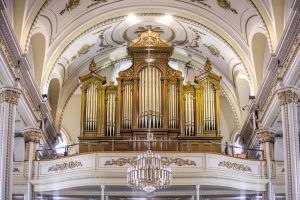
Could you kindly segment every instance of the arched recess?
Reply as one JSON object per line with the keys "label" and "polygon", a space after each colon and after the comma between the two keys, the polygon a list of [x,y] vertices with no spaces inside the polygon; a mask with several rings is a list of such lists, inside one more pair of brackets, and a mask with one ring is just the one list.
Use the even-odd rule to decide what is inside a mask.
{"label": "arched recess", "polygon": [[12,0],[13,6],[13,24],[15,33],[18,40],[20,41],[22,39],[20,38],[22,35],[22,29],[24,20],[24,16],[26,0]]}
{"label": "arched recess", "polygon": [[55,78],[50,81],[50,82],[48,90],[48,98],[51,109],[51,114],[53,121],[55,121],[57,108],[58,104],[59,97],[60,91],[60,83],[58,79]]}
{"label": "arched recess", "polygon": [[248,80],[246,79],[242,76],[238,76],[236,79],[236,85],[239,102],[242,116],[243,122],[247,118],[248,112],[248,107],[245,107],[248,105],[249,97],[251,93],[250,92],[250,88]]}
{"label": "arched recess", "polygon": [[34,70],[33,68],[35,80],[39,89],[41,86],[41,82],[43,70],[44,61],[45,55],[46,45],[46,41],[44,35],[40,33],[36,33],[36,34],[32,36],[30,43],[29,50],[29,54],[32,62],[34,66]]}
{"label": "arched recess", "polygon": [[255,33],[252,39],[252,52],[255,69],[255,73],[257,82],[258,88],[261,86],[264,76],[265,69],[264,68],[265,61],[266,59],[267,61],[266,56],[270,56],[270,53],[266,36],[262,33],[258,32],[259,33]]}
{"label": "arched recess", "polygon": [[277,38],[278,43],[282,35],[284,28],[284,18],[285,16],[284,11],[285,5],[285,1],[281,0],[272,0],[272,1],[273,12],[275,23],[276,32]]}

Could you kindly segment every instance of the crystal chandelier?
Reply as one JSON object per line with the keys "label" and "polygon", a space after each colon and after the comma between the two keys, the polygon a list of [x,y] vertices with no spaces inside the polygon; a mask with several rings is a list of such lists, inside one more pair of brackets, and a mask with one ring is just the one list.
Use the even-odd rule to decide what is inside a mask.
{"label": "crystal chandelier", "polygon": [[147,193],[151,193],[157,189],[163,189],[168,187],[171,185],[172,175],[171,168],[163,164],[162,160],[160,155],[155,153],[155,155],[150,149],[146,152],[141,154],[134,160],[132,165],[127,170],[127,182],[128,186],[134,189],[140,189],[146,191]]}

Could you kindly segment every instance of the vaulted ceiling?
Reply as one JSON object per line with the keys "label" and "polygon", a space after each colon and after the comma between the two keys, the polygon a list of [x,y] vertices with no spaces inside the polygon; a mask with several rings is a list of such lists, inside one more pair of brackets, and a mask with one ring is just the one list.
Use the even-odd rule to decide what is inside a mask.
{"label": "vaulted ceiling", "polygon": [[[36,80],[37,86],[42,93],[47,93],[52,79],[59,80],[59,93],[55,108],[58,124],[68,102],[72,95],[78,91],[78,77],[87,73],[89,61],[94,58],[99,68],[99,73],[110,75],[109,80],[113,80],[113,75],[129,61],[126,48],[127,44],[138,38],[141,31],[149,29],[159,32],[162,38],[174,46],[175,50],[172,56],[172,61],[185,75],[187,79],[202,70],[204,61],[209,58],[214,66],[214,72],[223,77],[222,86],[224,95],[230,99],[230,103],[241,124],[242,112],[241,108],[247,102],[249,94],[255,95],[262,80],[264,71],[263,67],[271,54],[275,51],[283,29],[289,6],[290,1],[272,0],[145,0],[43,0],[36,1],[31,0],[7,0],[10,16],[21,48],[31,61],[33,66],[32,73]],[[193,68],[189,73],[186,64]]]}

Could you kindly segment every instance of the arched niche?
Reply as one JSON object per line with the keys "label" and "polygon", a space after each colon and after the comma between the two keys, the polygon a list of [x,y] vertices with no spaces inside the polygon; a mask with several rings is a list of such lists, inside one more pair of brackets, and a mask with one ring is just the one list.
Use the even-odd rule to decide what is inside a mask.
{"label": "arched niche", "polygon": [[60,91],[60,83],[58,79],[55,78],[50,81],[50,82],[48,90],[48,98],[51,109],[51,113],[53,121],[55,121],[57,108],[58,104],[59,97]]}
{"label": "arched niche", "polygon": [[249,97],[251,95],[250,90],[250,88],[248,80],[241,76],[238,76],[236,79],[236,85],[238,97],[239,102],[242,116],[243,121],[247,118],[248,112],[248,107],[244,107],[248,105]]}
{"label": "arched niche", "polygon": [[268,59],[267,59],[270,55],[270,53],[266,36],[262,33],[258,32],[259,33],[255,33],[252,39],[252,49],[253,61],[255,69],[255,73],[258,87],[258,89],[261,85],[264,77],[265,69],[265,65]]}
{"label": "arched niche", "polygon": [[227,143],[231,143],[232,134],[234,134],[238,126],[238,122],[236,120],[235,114],[229,101],[226,97],[225,95],[221,95],[220,98],[220,128],[222,137],[222,143],[229,142]]}
{"label": "arched niche", "polygon": [[44,35],[40,33],[36,33],[31,37],[29,49],[29,56],[31,59],[32,63],[34,66],[34,68],[33,68],[35,80],[39,89],[41,86],[41,82],[43,70],[44,61],[45,55],[46,45],[46,41]]}
{"label": "arched niche", "polygon": [[275,22],[275,24],[277,39],[278,43],[282,35],[284,28],[284,20],[285,16],[284,11],[285,5],[285,1],[281,0],[272,0],[273,13]]}

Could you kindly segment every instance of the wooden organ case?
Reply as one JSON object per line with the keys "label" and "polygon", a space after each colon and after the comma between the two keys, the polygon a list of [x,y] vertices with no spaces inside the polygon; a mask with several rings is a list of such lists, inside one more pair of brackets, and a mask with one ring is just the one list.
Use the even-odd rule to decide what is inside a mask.
{"label": "wooden organ case", "polygon": [[132,59],[133,64],[129,69],[120,72],[117,81],[118,85],[106,84],[106,78],[95,74],[96,64],[93,60],[90,65],[90,73],[80,78],[82,85],[82,98],[81,135],[79,136],[80,152],[107,151],[139,151],[146,150],[148,143],[144,142],[150,130],[153,134],[153,140],[150,144],[152,150],[157,151],[209,152],[221,152],[220,120],[219,85],[221,78],[211,72],[211,62],[207,60],[204,67],[205,72],[195,78],[194,84],[183,85],[182,72],[173,69],[167,64],[174,48],[170,46],[165,41],[161,40],[158,33],[149,31],[141,34],[139,39],[128,47],[128,52]]}

